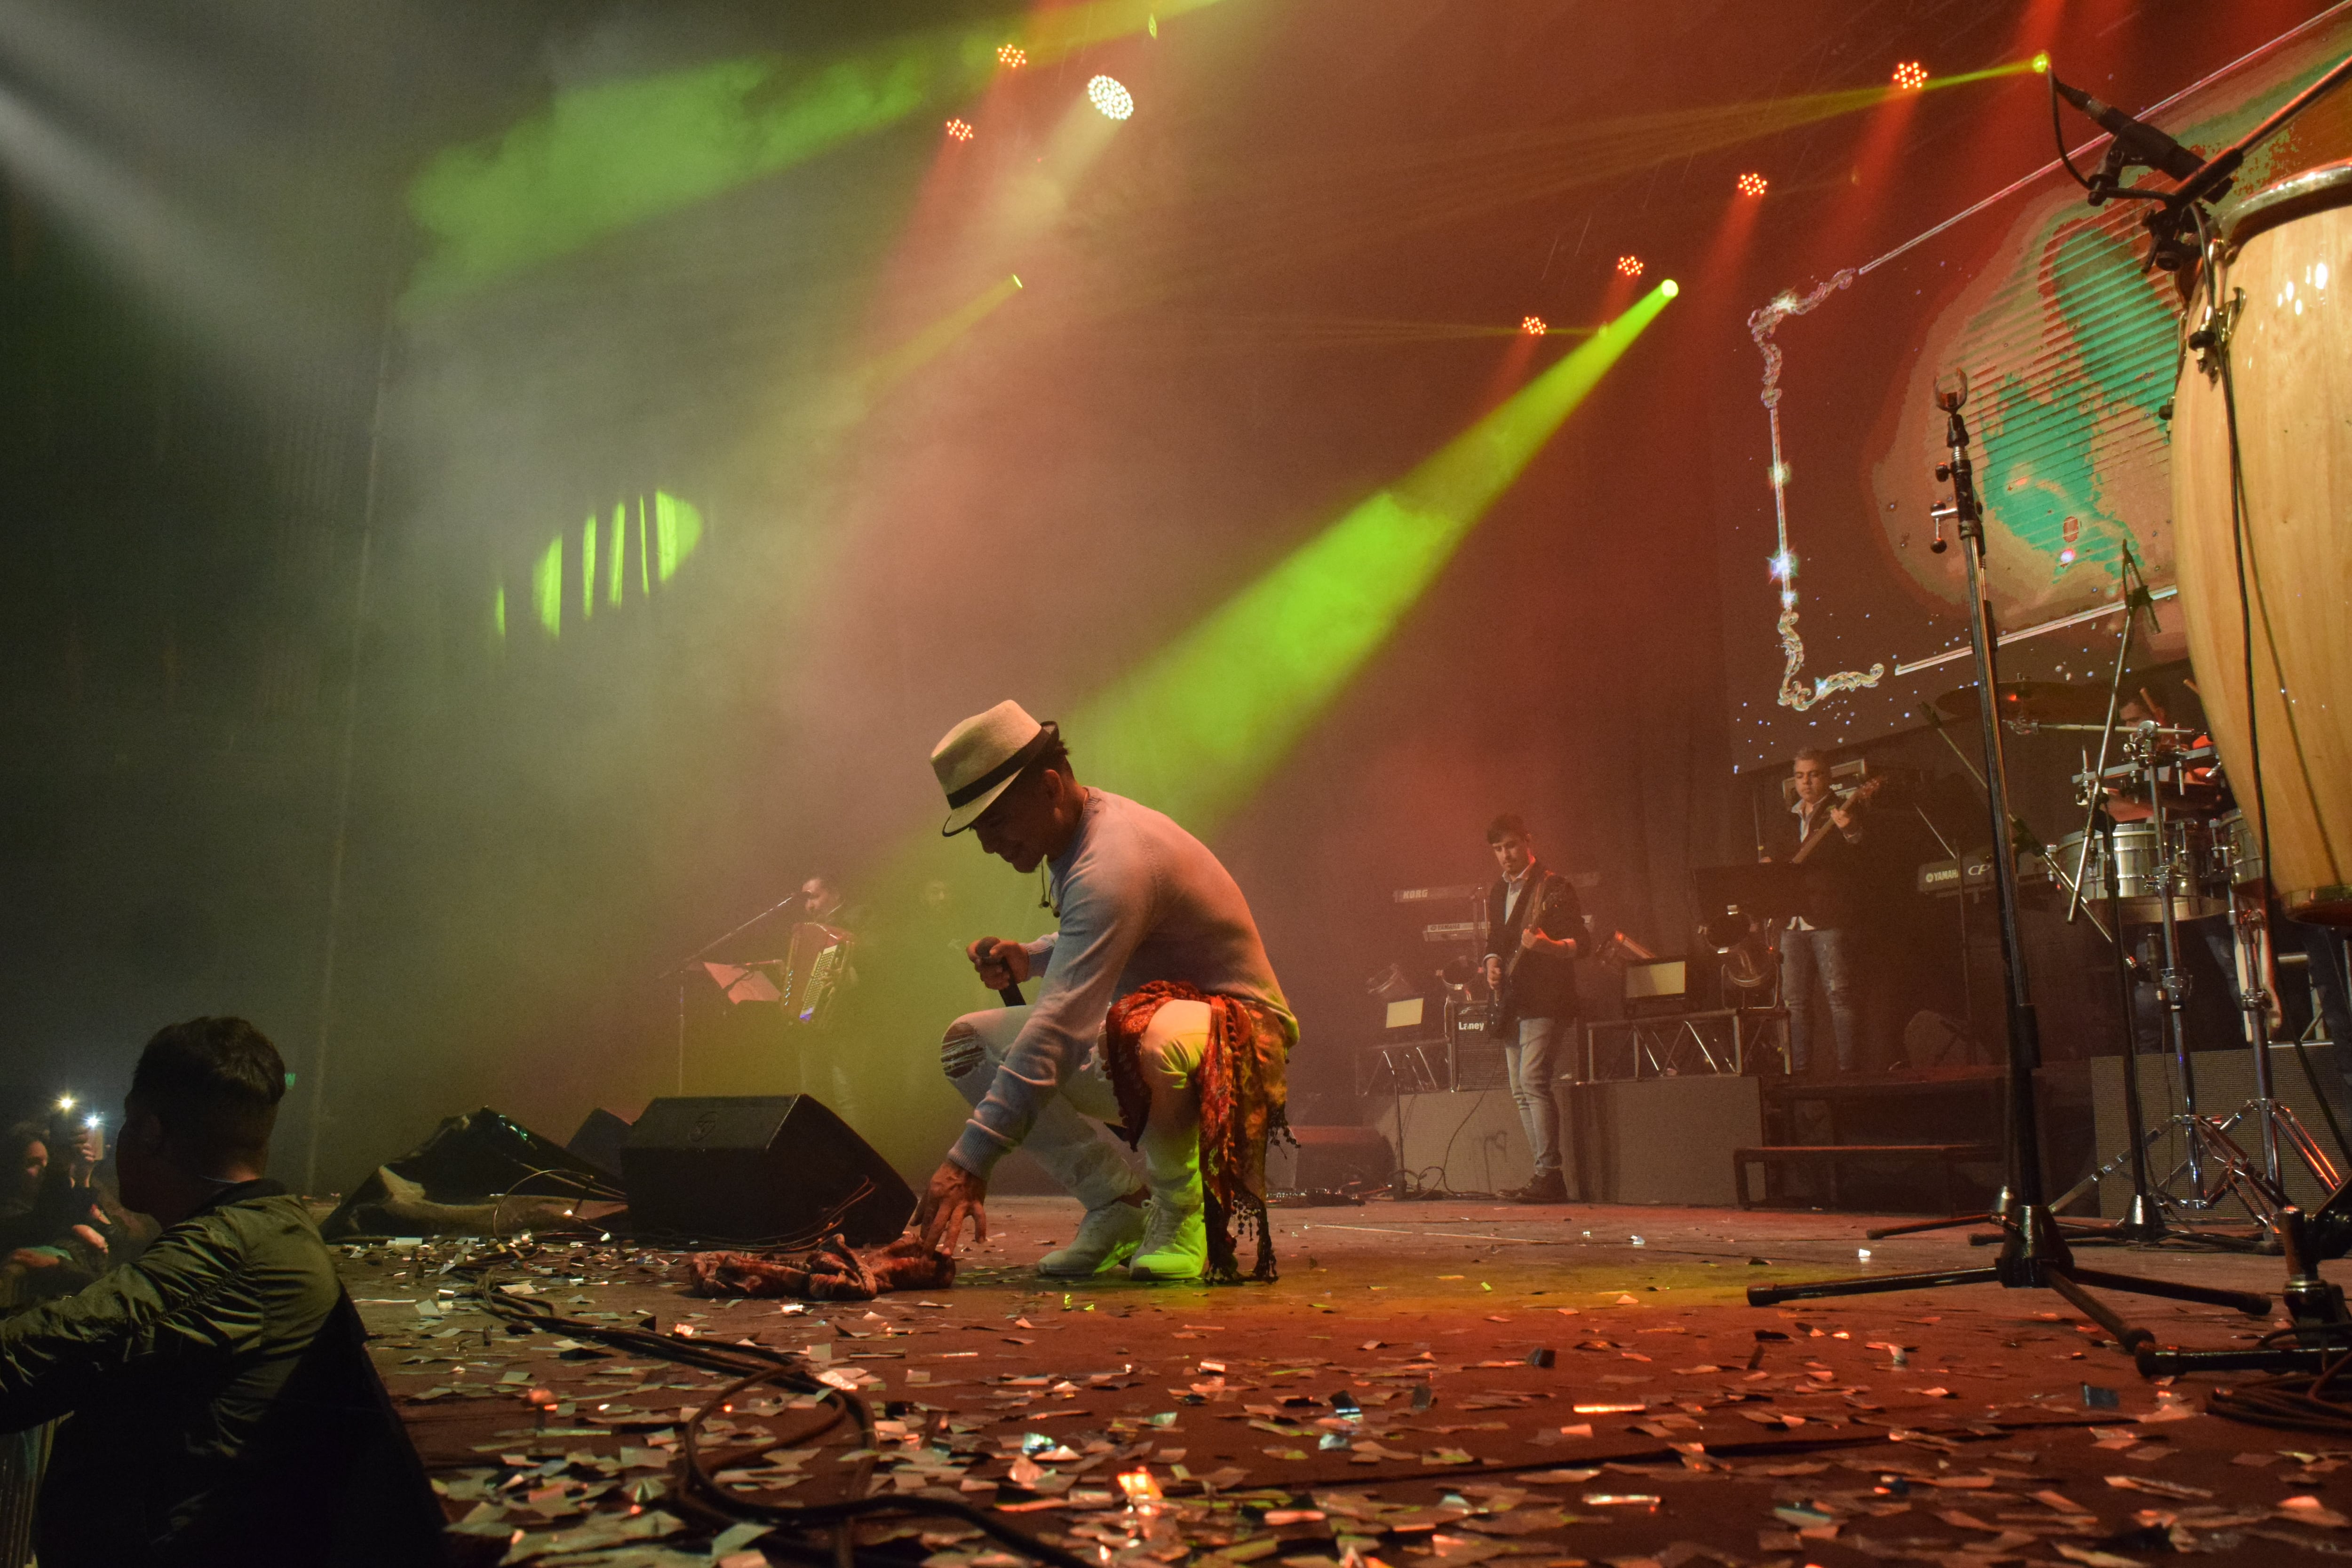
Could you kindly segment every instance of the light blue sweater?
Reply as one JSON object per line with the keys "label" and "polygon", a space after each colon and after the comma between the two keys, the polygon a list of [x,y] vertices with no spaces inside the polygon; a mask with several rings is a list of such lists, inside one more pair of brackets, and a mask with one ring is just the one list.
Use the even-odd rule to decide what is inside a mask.
{"label": "light blue sweater", "polygon": [[956,1164],[982,1176],[1025,1138],[1038,1111],[1095,1047],[1107,1013],[1116,1000],[1155,980],[1188,982],[1206,993],[1243,998],[1290,1016],[1246,901],[1234,879],[1208,848],[1168,816],[1123,797],[1090,787],[1076,835],[1051,865],[1051,889],[1060,928],[1027,946],[1033,975],[1043,969],[1043,985],[994,1081],[950,1153]]}

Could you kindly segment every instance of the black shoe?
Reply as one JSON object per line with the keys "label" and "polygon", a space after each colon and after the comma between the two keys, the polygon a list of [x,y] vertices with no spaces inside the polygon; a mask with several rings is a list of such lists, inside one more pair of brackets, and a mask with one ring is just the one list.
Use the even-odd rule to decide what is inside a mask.
{"label": "black shoe", "polygon": [[1525,1186],[1505,1194],[1513,1202],[1523,1204],[1557,1204],[1568,1201],[1563,1176],[1557,1172],[1546,1175],[1538,1175]]}

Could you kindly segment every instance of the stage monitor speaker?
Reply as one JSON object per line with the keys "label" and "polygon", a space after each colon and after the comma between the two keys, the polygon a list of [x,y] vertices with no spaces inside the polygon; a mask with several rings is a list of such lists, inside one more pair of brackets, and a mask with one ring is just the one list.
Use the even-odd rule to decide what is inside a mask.
{"label": "stage monitor speaker", "polygon": [[810,1095],[751,1097],[678,1097],[656,1100],[629,1131],[621,1155],[635,1235],[742,1244],[810,1246],[828,1229],[838,1228],[851,1246],[883,1245],[899,1237],[915,1208],[915,1195],[895,1171],[832,1110]]}
{"label": "stage monitor speaker", "polygon": [[[611,1185],[611,1177],[592,1163],[488,1107],[444,1121],[420,1145],[382,1164],[382,1170],[422,1188],[422,1199],[435,1205],[467,1207],[518,1197],[568,1198],[596,1194]],[[321,1234],[332,1242],[361,1235],[410,1235],[443,1233],[418,1229],[415,1210],[402,1207],[380,1172],[371,1172],[321,1225]]]}
{"label": "stage monitor speaker", "polygon": [[592,1110],[564,1146],[569,1152],[617,1179],[622,1173],[622,1152],[631,1122],[610,1110],[600,1108]]}

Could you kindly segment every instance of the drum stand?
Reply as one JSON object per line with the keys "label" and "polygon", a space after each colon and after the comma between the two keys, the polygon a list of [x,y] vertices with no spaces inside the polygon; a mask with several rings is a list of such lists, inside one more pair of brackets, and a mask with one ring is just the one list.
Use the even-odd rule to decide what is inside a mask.
{"label": "drum stand", "polygon": [[[2128,956],[2120,939],[2123,901],[2112,818],[2105,825],[2107,898],[2117,921],[2117,960],[2126,1050],[2123,1064],[2129,1145],[2058,1199],[2060,1208],[2129,1164],[2135,1193],[2125,1220],[2107,1235],[2137,1243],[2192,1241],[2236,1249],[2263,1247],[2286,1201],[2273,1167],[2262,1172],[2229,1131],[2246,1112],[2222,1123],[2199,1113],[2193,1057],[2189,1046],[2185,1013],[2191,981],[2181,963],[2177,902],[2189,886],[2167,808],[2162,771],[2176,759],[2161,728],[2151,721],[2128,737],[2125,746],[2152,805],[2149,824],[2158,855],[2146,877],[2158,906],[2162,961],[2155,977],[2164,1031],[2180,1076],[2183,1110],[2149,1128],[2137,1116],[2138,1036]],[[2160,1212],[2168,1206],[2185,1215],[2210,1213],[2233,1195],[2263,1230],[2264,1239],[2252,1240],[2170,1228]],[[2177,1132],[2185,1146],[2184,1157],[2159,1183],[2148,1180],[2146,1154],[2159,1140]],[[2270,1102],[2266,1057],[2258,1063],[2258,1102]],[[2095,807],[2104,770],[2093,770],[2084,784]]]}
{"label": "drum stand", "polygon": [[2271,945],[2266,884],[2242,884],[2232,876],[2230,910],[2239,996],[2247,1038],[2254,1052],[2255,1095],[2219,1126],[2224,1135],[2249,1121],[2259,1131],[2264,1187],[2282,1209],[2286,1203],[2282,1176],[2281,1146],[2283,1142],[2324,1189],[2335,1190],[2344,1178],[2317,1139],[2286,1104],[2274,1097],[2270,1053]]}
{"label": "drum stand", "polygon": [[2034,1072],[2040,1064],[2039,1029],[2021,941],[2015,845],[2012,841],[1998,701],[1997,640],[1983,576],[1984,531],[1969,456],[1969,437],[1960,413],[1968,393],[1964,373],[1952,391],[1939,382],[1935,399],[1948,416],[1948,460],[1937,474],[1952,484],[1952,501],[1935,514],[1956,519],[1970,605],[1970,633],[1991,831],[1991,849],[2005,977],[2008,1050],[2007,1187],[1995,1216],[2002,1233],[2001,1253],[1990,1267],[1751,1287],[1747,1293],[1750,1305],[1770,1306],[1783,1301],[1976,1284],[2052,1290],[2133,1351],[2155,1343],[2147,1330],[2129,1326],[2084,1286],[2226,1307],[2258,1317],[2270,1310],[2269,1297],[2083,1268],[2075,1264],[2043,1186]]}

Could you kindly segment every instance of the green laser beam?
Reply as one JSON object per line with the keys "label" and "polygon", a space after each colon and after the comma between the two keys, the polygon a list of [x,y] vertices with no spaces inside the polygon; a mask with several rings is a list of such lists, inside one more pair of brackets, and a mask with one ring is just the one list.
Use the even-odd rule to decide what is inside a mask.
{"label": "green laser beam", "polygon": [[1468,533],[1675,292],[1668,279],[1394,484],[1362,501],[1130,675],[1087,703],[1066,729],[1086,757],[1085,776],[1152,805],[1205,834],[1254,789],[1398,626]]}

